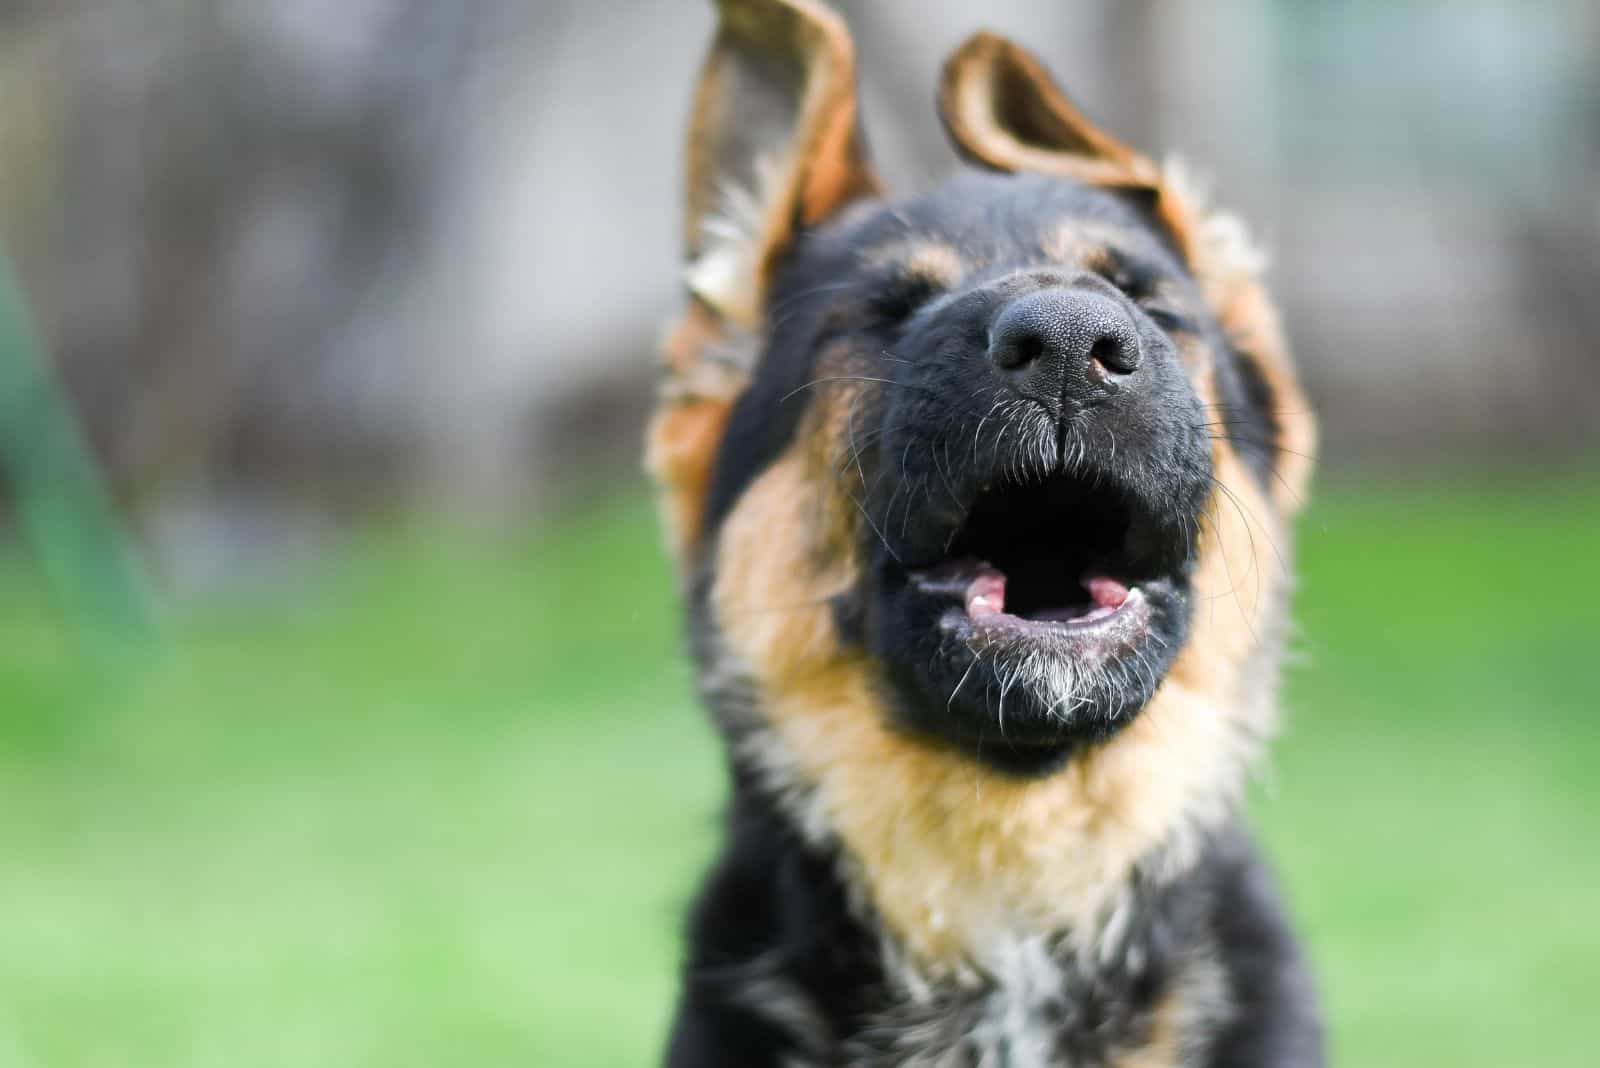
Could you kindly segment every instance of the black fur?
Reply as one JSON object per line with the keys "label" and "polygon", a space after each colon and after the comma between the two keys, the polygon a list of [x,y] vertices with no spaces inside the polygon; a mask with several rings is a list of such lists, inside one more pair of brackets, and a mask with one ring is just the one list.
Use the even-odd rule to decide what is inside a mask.
{"label": "black fur", "polygon": [[[667,1063],[672,1068],[760,1068],[783,1065],[787,1056],[835,1046],[861,1023],[884,981],[874,936],[851,908],[833,858],[808,847],[767,797],[741,776],[736,783],[728,817],[725,850],[706,882],[691,918],[684,987]],[[781,975],[826,1026],[815,1043],[805,1042],[753,1008],[747,995],[757,980]]]}
{"label": "black fur", "polygon": [[[913,201],[860,206],[798,238],[783,263],[766,310],[765,347],[720,444],[704,520],[709,533],[691,583],[697,654],[710,677],[723,674],[709,599],[718,527],[754,480],[793,443],[809,405],[836,382],[861,383],[836,471],[862,515],[860,587],[832,600],[840,641],[878,661],[888,682],[883,708],[901,731],[1008,775],[1041,776],[1125,727],[1150,698],[1188,634],[1195,538],[1211,488],[1211,438],[1227,437],[1265,487],[1279,437],[1272,392],[1253,360],[1223,337],[1169,238],[1128,200],[1061,180],[966,173]],[[955,1052],[1004,990],[949,982],[912,1003],[897,978],[887,940],[837,844],[803,837],[790,810],[744,762],[739,744],[760,718],[755,696],[722,680],[707,694],[735,752],[725,848],[694,909],[670,1068],[897,1065],[916,1053]],[[1066,930],[1048,934],[1062,989],[1039,1008],[1052,1064],[1107,1065],[1151,1038],[1164,998],[1187,997],[1208,1013],[1198,1049],[1185,1049],[1185,1068],[1314,1068],[1322,1063],[1320,1031],[1309,982],[1265,869],[1234,825],[1205,838],[1199,863],[1175,877],[1136,872],[1129,888],[1129,921],[1112,950],[1079,957]],[[1094,652],[1104,669],[1078,680],[1085,705],[1060,712],[1047,687],[1005,679],[996,663],[973,658],[958,609],[971,575],[940,586],[945,557],[983,556],[1005,564],[1037,523],[1056,524],[1082,543],[1073,567],[1111,567],[1149,602],[1148,641]],[[1142,363],[1119,389],[1097,393],[1067,377],[1032,395],[987,357],[997,313],[1020,295],[1045,289],[1099,294],[1135,332]],[[1118,238],[1089,259],[1065,261],[1048,254],[1046,232],[1072,220]],[[923,243],[954,251],[966,267],[948,289],[896,260],[893,249]],[[1209,349],[1218,405],[1202,407],[1182,351],[1194,342]],[[999,1045],[1002,1064],[1036,1065]]]}
{"label": "black fur", "polygon": [[[768,310],[770,329],[752,384],[737,403],[716,464],[706,523],[717,524],[743,491],[790,443],[815,392],[841,381],[881,382],[884,389],[850,409],[850,441],[837,466],[868,519],[864,551],[873,561],[873,583],[845,615],[898,680],[895,703],[906,726],[976,753],[996,768],[1037,775],[1059,766],[1077,747],[1103,739],[1127,724],[1152,693],[1183,639],[1188,614],[1187,571],[1210,480],[1210,431],[1260,442],[1254,400],[1185,268],[1141,215],[1119,197],[1060,180],[970,172],[959,175],[923,198],[850,212],[845,219],[801,236],[784,264]],[[996,483],[1031,478],[1047,469],[1070,472],[1100,502],[1126,507],[1145,536],[1137,558],[1118,561],[1126,576],[1145,579],[1157,638],[1107,664],[1080,692],[1081,704],[1064,718],[1054,693],[1010,683],[990,661],[975,662],[963,635],[934,624],[950,607],[949,596],[929,596],[918,574],[944,555],[977,497]],[[1136,324],[1146,354],[1138,386],[1093,404],[1061,404],[1020,391],[985,355],[986,335],[996,314],[1021,291],[1063,285],[1106,291]],[[972,267],[949,293],[874,257],[873,252],[921,242],[952,249]],[[1179,334],[1202,334],[1224,358],[1218,368],[1227,416],[1202,409],[1174,347]],[[1094,263],[1059,262],[1044,251],[1050,231],[1077,221],[1125,235]],[[845,367],[819,367],[819,354],[831,349],[855,354]],[[995,419],[995,403],[1020,404]]]}
{"label": "black fur", "polygon": [[[668,1068],[779,1068],[795,1064],[886,1068],[917,1052],[899,1044],[920,1019],[895,1015],[900,995],[884,971],[879,935],[859,908],[852,908],[836,852],[805,844],[774,805],[747,781],[736,786],[724,852],[702,891],[690,927],[691,952],[667,1060]],[[1071,990],[1050,1009],[1054,1063],[1094,1068],[1148,1039],[1154,1010],[1189,969],[1216,966],[1222,992],[1214,1035],[1184,1063],[1195,1068],[1316,1068],[1323,1064],[1321,1029],[1306,968],[1277,901],[1269,874],[1240,830],[1215,834],[1199,865],[1174,882],[1135,879],[1135,917],[1110,960],[1084,961],[1059,947],[1054,953]],[[992,988],[949,988],[924,1012],[943,1017],[952,1036],[982,1012]],[[770,1014],[761,1008],[775,980],[790,1003]]]}
{"label": "black fur", "polygon": [[[789,444],[805,407],[819,349],[834,334],[856,332],[869,344],[895,345],[911,316],[941,293],[921,279],[908,280],[891,266],[868,266],[861,258],[861,249],[892,245],[898,238],[941,238],[971,256],[1038,265],[1041,221],[1070,218],[1123,224],[1150,235],[1160,253],[1137,260],[1119,256],[1113,280],[1137,296],[1165,277],[1193,283],[1171,250],[1170,240],[1123,198],[1070,183],[1033,177],[967,172],[949,180],[930,196],[864,213],[854,213],[838,223],[802,235],[783,263],[768,309],[769,333],[750,388],[739,398],[719,454],[706,511],[706,524],[714,528],[743,491]],[[1251,460],[1254,473],[1266,483],[1279,434],[1272,393],[1253,359],[1215,335],[1226,356],[1216,368],[1220,408],[1208,420]],[[1194,321],[1167,313],[1166,325],[1194,330]]]}
{"label": "black fur", "polygon": [[1264,483],[1270,480],[1281,449],[1280,413],[1276,411],[1276,397],[1254,358],[1230,345],[1227,350],[1230,358],[1219,362],[1216,371],[1218,405],[1209,415],[1212,426],[1227,437],[1249,467],[1253,475]]}

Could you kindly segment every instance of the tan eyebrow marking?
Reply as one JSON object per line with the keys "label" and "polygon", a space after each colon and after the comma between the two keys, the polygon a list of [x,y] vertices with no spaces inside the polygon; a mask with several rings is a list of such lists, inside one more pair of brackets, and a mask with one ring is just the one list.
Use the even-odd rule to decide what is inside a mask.
{"label": "tan eyebrow marking", "polygon": [[1127,242],[1128,234],[1116,226],[1094,220],[1070,218],[1059,221],[1045,233],[1040,242],[1040,251],[1051,260],[1066,263],[1078,263],[1088,269],[1098,270],[1107,266],[1108,247]]}
{"label": "tan eyebrow marking", "polygon": [[[1129,256],[1123,250],[1130,242],[1130,233],[1114,225],[1092,220],[1069,218],[1058,223],[1041,243],[1041,251],[1048,257],[1113,279]],[[1176,312],[1191,314],[1190,303],[1172,279],[1163,275],[1146,278],[1147,288],[1141,299],[1160,301],[1172,304]],[[1143,258],[1134,256],[1136,262]]]}
{"label": "tan eyebrow marking", "polygon": [[927,282],[944,289],[953,288],[961,282],[968,270],[968,264],[955,249],[946,244],[930,241],[921,241],[896,244],[874,251],[869,262],[879,267],[897,267],[911,278]]}

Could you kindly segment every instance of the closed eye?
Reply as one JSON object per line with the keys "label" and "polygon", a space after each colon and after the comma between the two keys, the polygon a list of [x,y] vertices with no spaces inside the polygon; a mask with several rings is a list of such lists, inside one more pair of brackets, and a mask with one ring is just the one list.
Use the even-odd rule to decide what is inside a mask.
{"label": "closed eye", "polygon": [[1113,249],[1107,249],[1104,263],[1097,272],[1130,299],[1140,306],[1157,326],[1168,332],[1192,330],[1192,322],[1161,298],[1161,291],[1165,273],[1157,266],[1128,256]]}
{"label": "closed eye", "polygon": [[1147,316],[1161,329],[1168,332],[1192,332],[1193,324],[1186,316],[1166,305],[1153,301],[1140,301],[1140,306]]}
{"label": "closed eye", "polygon": [[1129,256],[1114,249],[1105,249],[1103,262],[1098,266],[1097,273],[1133,300],[1141,300],[1154,294],[1163,279],[1163,273],[1157,266]]}
{"label": "closed eye", "polygon": [[906,273],[884,279],[873,287],[870,297],[870,303],[873,310],[880,319],[891,325],[902,323],[913,316],[919,309],[945,291],[945,287],[939,281],[917,273]]}

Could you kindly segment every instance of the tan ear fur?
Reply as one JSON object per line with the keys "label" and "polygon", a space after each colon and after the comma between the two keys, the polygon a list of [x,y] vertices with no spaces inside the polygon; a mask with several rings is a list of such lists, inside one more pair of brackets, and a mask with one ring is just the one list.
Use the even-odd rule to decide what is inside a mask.
{"label": "tan ear fur", "polygon": [[686,148],[684,239],[689,306],[664,343],[666,379],[662,399],[648,433],[646,465],[658,483],[672,548],[685,561],[700,545],[704,504],[718,446],[736,398],[745,386],[759,347],[763,309],[777,263],[801,227],[819,224],[855,200],[879,192],[880,182],[868,163],[858,119],[854,49],[848,30],[838,15],[812,0],[718,0],[719,26],[696,88]]}
{"label": "tan ear fur", "polygon": [[687,148],[685,234],[690,290],[723,317],[754,330],[777,261],[799,227],[821,222],[852,200],[878,191],[880,182],[869,167],[857,117],[854,47],[846,26],[837,15],[811,0],[719,0],[720,25],[696,92]]}
{"label": "tan ear fur", "polygon": [[945,62],[937,99],[939,115],[955,147],[969,160],[992,169],[1011,172],[1024,171],[1059,175],[1097,186],[1156,188],[1160,172],[1154,163],[1097,127],[1070,103],[1035,56],[1005,38],[985,31],[968,38]]}
{"label": "tan ear fur", "polygon": [[1276,307],[1262,280],[1266,260],[1237,216],[1213,209],[1186,169],[1176,162],[1164,167],[1158,205],[1160,218],[1177,243],[1226,335],[1245,359],[1251,360],[1269,387],[1273,400],[1273,417],[1281,432],[1270,495],[1273,505],[1285,516],[1296,515],[1303,507],[1315,462],[1319,436],[1317,422],[1301,385]]}
{"label": "tan ear fur", "polygon": [[718,446],[745,376],[737,360],[717,358],[728,346],[725,326],[704,303],[693,301],[669,332],[663,346],[666,379],[657,408],[647,432],[645,465],[659,487],[665,528],[673,555],[686,563],[699,543],[701,522]]}
{"label": "tan ear fur", "polygon": [[937,98],[941,118],[954,145],[969,160],[994,170],[1057,175],[1102,188],[1139,190],[1151,194],[1151,208],[1186,259],[1229,338],[1254,362],[1274,394],[1274,417],[1282,429],[1272,502],[1286,515],[1298,511],[1308,483],[1317,436],[1316,424],[1300,386],[1272,303],[1261,282],[1262,261],[1236,218],[1211,210],[1179,166],[1163,168],[1098,128],[1070,103],[1038,59],[1019,46],[992,33],[981,32],[966,40],[946,62]]}

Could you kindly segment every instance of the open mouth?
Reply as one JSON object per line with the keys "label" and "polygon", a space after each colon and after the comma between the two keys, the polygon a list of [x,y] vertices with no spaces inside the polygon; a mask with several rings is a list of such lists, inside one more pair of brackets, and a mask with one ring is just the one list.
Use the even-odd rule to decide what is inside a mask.
{"label": "open mouth", "polygon": [[895,706],[902,723],[950,741],[990,765],[1021,774],[1044,774],[1077,746],[1101,741],[1133,720],[1155,693],[1184,644],[1189,621],[1189,587],[1199,513],[1193,484],[1133,466],[1122,471],[1101,467],[982,482],[950,512],[928,510],[904,550],[912,563],[880,556],[881,579],[868,621],[868,639],[887,665],[889,679],[905,699]]}
{"label": "open mouth", "polygon": [[1116,485],[1057,475],[1043,480],[1000,484],[982,493],[951,540],[947,557],[931,567],[912,572],[912,584],[925,593],[945,598],[950,605],[940,623],[976,638],[1067,642],[1071,652],[1085,656],[1108,655],[1150,633],[1152,598],[1170,594],[1186,555],[1181,534],[1153,519]]}

